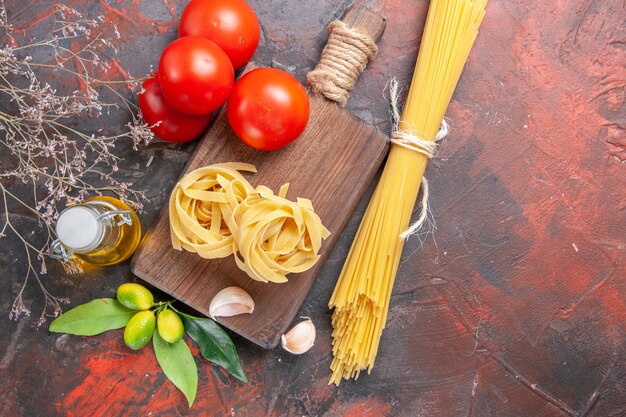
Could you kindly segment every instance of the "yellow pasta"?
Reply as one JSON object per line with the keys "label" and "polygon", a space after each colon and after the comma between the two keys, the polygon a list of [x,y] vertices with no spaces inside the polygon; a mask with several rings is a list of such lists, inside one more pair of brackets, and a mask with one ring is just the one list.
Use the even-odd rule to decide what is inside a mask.
{"label": "yellow pasta", "polygon": [[265,187],[257,187],[254,195],[249,195],[235,210],[234,215],[237,231],[233,230],[238,249],[235,259],[239,267],[255,280],[266,282],[287,282],[286,274],[302,272],[312,267],[318,260],[322,240],[329,236],[330,232],[323,226],[319,217],[313,210],[310,200],[298,198],[295,203],[284,198],[288,187],[284,186],[276,197],[271,190]]}
{"label": "yellow pasta", "polygon": [[277,196],[268,187],[260,186],[254,189],[238,171],[257,172],[253,165],[240,163],[226,163],[213,165],[190,172],[181,179],[172,192],[169,205],[171,239],[174,249],[191,251],[207,259],[222,258],[234,253],[237,265],[253,279],[264,282],[287,282],[287,273],[297,273],[310,269],[318,260],[321,241],[329,236],[330,232],[323,226],[321,220],[314,210],[310,200],[298,198],[295,203],[286,199],[288,184],[282,186]]}
{"label": "yellow pasta", "polygon": [[[329,383],[339,384],[342,378],[357,378],[362,370],[370,372],[374,365],[380,339],[386,320],[390,297],[404,242],[399,236],[408,227],[428,159],[421,153],[394,144],[379,182],[372,197],[345,263],[329,305],[334,310],[332,319],[333,331],[333,360],[331,364],[332,375]],[[485,12],[486,0],[431,0],[426,25],[414,74],[400,123],[398,128],[426,140],[433,141],[438,131]]]}
{"label": "yellow pasta", "polygon": [[194,170],[183,177],[174,188],[170,197],[169,208],[171,242],[174,249],[178,250],[185,249],[207,259],[222,258],[232,254],[235,246],[233,238],[227,223],[229,213],[254,190],[238,170],[244,171],[257,172],[252,164],[224,163]]}

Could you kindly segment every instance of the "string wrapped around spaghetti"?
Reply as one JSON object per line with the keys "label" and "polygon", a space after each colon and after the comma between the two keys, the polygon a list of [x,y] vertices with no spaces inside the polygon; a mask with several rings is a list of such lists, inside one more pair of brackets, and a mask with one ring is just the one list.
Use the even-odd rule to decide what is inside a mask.
{"label": "string wrapped around spaghetti", "polygon": [[400,236],[409,224],[427,163],[429,154],[418,151],[425,141],[434,141],[485,13],[486,0],[431,0],[425,29],[410,89],[399,125],[404,143],[414,137],[415,147],[393,143],[386,165],[358,230],[329,304],[334,310],[332,319],[333,331],[333,360],[331,364],[332,375],[329,383],[339,384],[342,378],[357,378],[362,370],[370,372],[374,365],[380,339],[387,317],[391,293],[404,243]]}

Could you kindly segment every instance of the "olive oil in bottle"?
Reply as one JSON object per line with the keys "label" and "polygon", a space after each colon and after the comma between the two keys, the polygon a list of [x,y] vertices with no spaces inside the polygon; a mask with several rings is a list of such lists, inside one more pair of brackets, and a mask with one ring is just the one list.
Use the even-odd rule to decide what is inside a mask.
{"label": "olive oil in bottle", "polygon": [[68,262],[73,255],[82,261],[95,266],[105,266],[117,264],[129,258],[137,248],[141,239],[141,226],[135,211],[119,199],[105,196],[98,196],[87,200],[83,203],[71,206],[65,209],[60,215],[56,225],[57,239],[50,245],[50,253],[52,257]]}

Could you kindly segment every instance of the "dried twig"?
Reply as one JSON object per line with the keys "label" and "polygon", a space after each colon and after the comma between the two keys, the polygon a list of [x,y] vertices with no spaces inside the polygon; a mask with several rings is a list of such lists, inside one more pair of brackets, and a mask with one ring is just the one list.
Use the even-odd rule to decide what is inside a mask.
{"label": "dried twig", "polygon": [[[0,238],[10,233],[23,243],[28,269],[9,315],[13,319],[31,314],[23,299],[24,289],[32,277],[36,280],[45,298],[45,303],[38,324],[44,323],[46,316],[57,316],[61,311],[61,304],[68,299],[55,297],[46,290],[40,275],[46,273],[45,257],[48,245],[54,238],[53,225],[62,207],[82,201],[86,197],[106,193],[116,195],[138,210],[142,209],[143,193],[132,188],[132,184],[118,180],[115,176],[120,158],[113,150],[120,140],[131,140],[134,149],[152,139],[153,135],[133,104],[118,91],[118,87],[126,85],[132,89],[136,89],[141,80],[102,81],[91,76],[96,71],[106,72],[109,65],[102,57],[117,51],[107,35],[111,28],[101,24],[102,18],[85,18],[76,10],[63,5],[54,6],[52,29],[44,39],[20,45],[8,20],[4,1],[0,0],[0,101],[0,145],[3,155],[0,183],[4,224],[0,231]],[[102,129],[96,132],[84,132],[72,124],[79,118],[103,119],[119,109],[130,112],[132,119],[122,133],[110,135],[102,133]],[[26,211],[40,221],[42,237],[36,236],[37,245],[27,238],[26,230],[19,230],[10,220],[16,210]],[[77,82],[79,88],[72,92],[60,91],[45,81],[54,72],[62,72]],[[82,46],[77,50],[69,49],[70,42]],[[19,192],[14,191],[15,185],[8,186],[9,181],[18,183]],[[112,36],[121,37],[114,25]],[[46,61],[34,59],[38,56],[48,57]],[[29,198],[20,197],[27,190]],[[72,271],[77,265],[67,265]]]}

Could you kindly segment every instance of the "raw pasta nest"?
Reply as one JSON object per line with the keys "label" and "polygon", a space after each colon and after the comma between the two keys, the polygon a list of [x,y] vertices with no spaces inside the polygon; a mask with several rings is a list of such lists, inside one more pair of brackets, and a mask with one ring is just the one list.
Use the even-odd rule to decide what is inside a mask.
{"label": "raw pasta nest", "polygon": [[177,250],[185,249],[207,259],[223,258],[233,253],[235,246],[233,237],[227,222],[235,207],[254,191],[252,187],[238,171],[246,171],[257,172],[252,164],[232,163],[224,163],[197,169],[184,176],[175,187],[170,197],[169,208],[171,240],[173,248]]}
{"label": "raw pasta nest", "polygon": [[234,253],[237,266],[256,281],[286,283],[288,273],[298,273],[310,269],[318,260],[322,240],[327,238],[330,233],[322,224],[321,219],[314,211],[311,200],[300,198],[295,202],[285,199],[289,184],[283,185],[277,196],[266,186],[253,188],[239,171],[257,172],[253,165],[242,163],[222,163],[194,170],[183,177],[173,190],[169,204],[170,226],[172,246],[177,250],[185,249],[207,259],[222,258]]}

